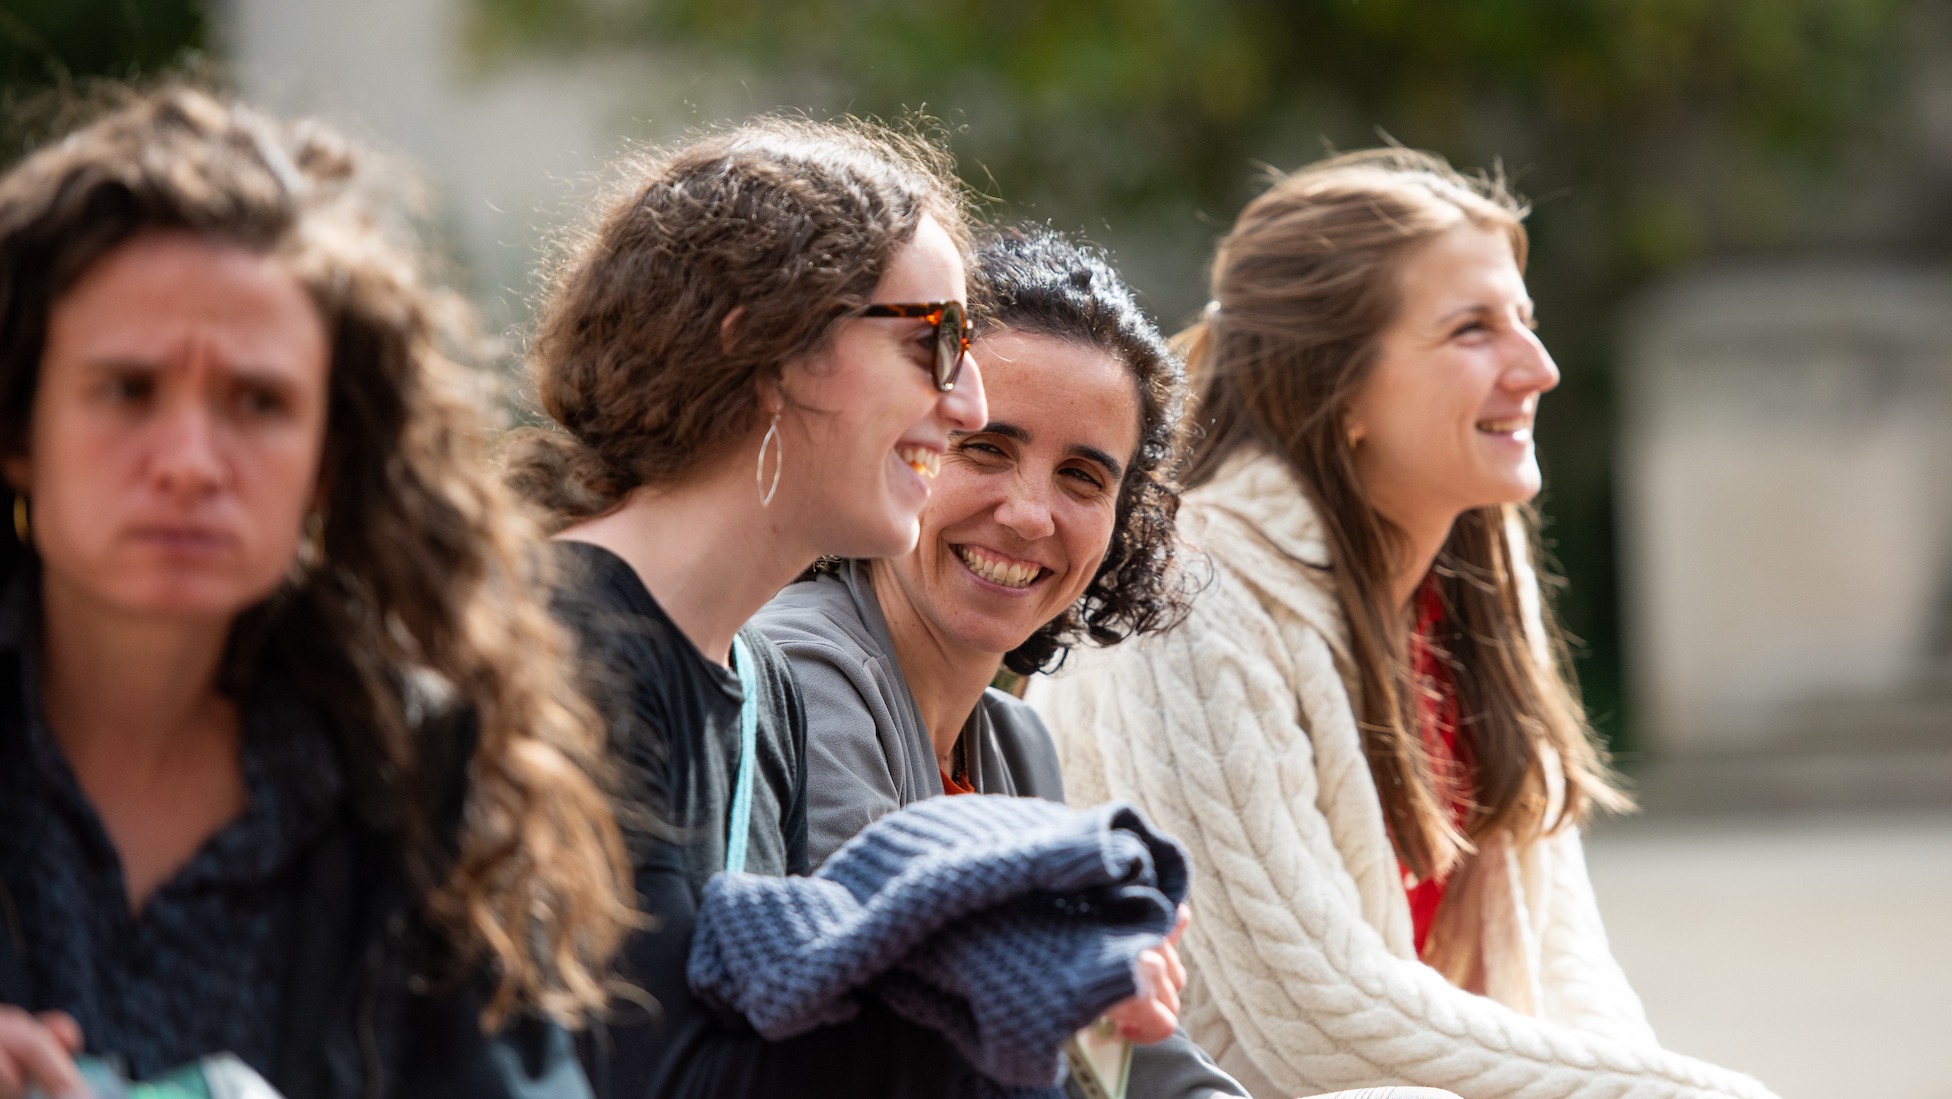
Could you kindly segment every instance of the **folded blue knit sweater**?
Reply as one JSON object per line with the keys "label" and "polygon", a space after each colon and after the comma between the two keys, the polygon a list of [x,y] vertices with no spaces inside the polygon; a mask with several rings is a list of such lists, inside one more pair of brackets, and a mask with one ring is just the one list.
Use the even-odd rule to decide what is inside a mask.
{"label": "folded blue knit sweater", "polygon": [[1176,842],[1154,830],[1137,808],[1119,802],[1081,811],[1039,799],[966,795],[929,799],[882,817],[837,851],[811,878],[721,874],[709,881],[694,934],[687,978],[700,998],[738,1012],[768,1039],[782,1039],[853,1017],[862,993],[876,994],[895,1011],[944,1033],[984,1076],[1007,1087],[1050,1089],[1062,1082],[1064,1041],[1111,1006],[1136,994],[1137,955],[1167,935],[1189,887],[1187,859]]}

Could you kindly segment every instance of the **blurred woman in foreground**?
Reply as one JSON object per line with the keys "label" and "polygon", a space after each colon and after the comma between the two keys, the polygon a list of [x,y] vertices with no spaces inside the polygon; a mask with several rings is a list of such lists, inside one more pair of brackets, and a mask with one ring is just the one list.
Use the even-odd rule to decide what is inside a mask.
{"label": "blurred woman in foreground", "polygon": [[111,1057],[137,1079],[219,1051],[234,1052],[291,1099],[336,1096],[587,1095],[566,1037],[546,1020],[576,1021],[602,1003],[602,970],[627,924],[621,840],[592,770],[601,731],[566,673],[568,646],[537,593],[546,575],[534,532],[485,465],[481,382],[439,353],[441,309],[407,254],[384,239],[359,157],[328,132],[282,126],[194,91],[163,90],[35,153],[0,180],[0,459],[12,496],[12,534],[0,556],[0,868],[7,919],[0,964],[0,1093],[77,1094],[76,1053]]}
{"label": "blurred woman in foreground", "polygon": [[1499,183],[1461,176],[1435,157],[1389,149],[1336,157],[1281,180],[1247,207],[1218,250],[1207,317],[1185,337],[1197,393],[1183,532],[1214,561],[1215,576],[1180,629],[1113,650],[1083,652],[1061,676],[1033,684],[1029,698],[1050,717],[1075,798],[1131,797],[1189,845],[1196,868],[1187,1030],[1256,1095],[1294,1095],[1327,1088],[1414,1082],[1476,1095],[1768,1096],[1752,1079],[1662,1050],[1608,947],[1584,867],[1578,827],[1592,810],[1624,804],[1580,707],[1559,632],[1539,594],[1530,503],[1541,487],[1531,436],[1540,400],[1559,375],[1536,335],[1524,280],[1524,209]]}

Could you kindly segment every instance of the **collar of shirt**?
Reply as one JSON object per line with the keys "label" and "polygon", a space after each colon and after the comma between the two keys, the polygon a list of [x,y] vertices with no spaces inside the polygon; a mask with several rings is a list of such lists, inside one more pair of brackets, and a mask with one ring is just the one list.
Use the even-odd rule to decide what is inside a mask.
{"label": "collar of shirt", "polygon": [[[241,752],[248,805],[244,813],[218,831],[163,889],[231,880],[258,880],[274,873],[324,829],[343,793],[344,776],[322,713],[302,699],[285,677],[269,671],[248,686],[240,698]],[[41,798],[22,797],[16,804],[40,800],[50,810],[72,815],[100,856],[113,859],[113,846],[47,724],[39,697],[39,570],[30,566],[19,569],[0,595],[0,657],[14,656],[18,708],[0,716],[0,755],[13,755],[22,766],[10,767],[17,797],[37,788]],[[102,677],[112,689],[112,673]]]}

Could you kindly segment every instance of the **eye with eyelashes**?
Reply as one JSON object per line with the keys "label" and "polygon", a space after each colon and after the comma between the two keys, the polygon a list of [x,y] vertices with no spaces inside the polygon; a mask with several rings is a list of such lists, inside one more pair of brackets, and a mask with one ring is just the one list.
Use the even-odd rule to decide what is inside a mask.
{"label": "eye with eyelashes", "polygon": [[966,432],[950,432],[950,448],[954,454],[979,462],[992,462],[1004,459],[1009,456],[1002,447]]}
{"label": "eye with eyelashes", "polygon": [[[293,398],[284,386],[271,380],[244,378],[225,386],[219,396],[221,414],[244,420],[273,420],[288,414],[293,408]],[[156,370],[138,365],[125,365],[106,368],[95,386],[95,393],[109,406],[133,412],[145,411],[158,400],[159,387]]]}
{"label": "eye with eyelashes", "polygon": [[1079,464],[1064,466],[1060,471],[1060,475],[1070,478],[1079,484],[1081,489],[1095,495],[1107,491],[1107,485],[1103,476],[1090,467]]}
{"label": "eye with eyelashes", "polygon": [[[1495,314],[1487,310],[1464,320],[1453,327],[1448,334],[1448,338],[1454,339],[1492,331],[1492,326],[1485,317]],[[1538,327],[1537,319],[1528,307],[1520,310],[1511,320],[1510,327],[1527,331],[1536,331]]]}
{"label": "eye with eyelashes", "polygon": [[286,394],[275,387],[266,385],[241,385],[235,397],[235,406],[240,413],[248,418],[265,419],[278,417],[288,411],[290,404]]}
{"label": "eye with eyelashes", "polygon": [[155,381],[153,371],[135,367],[119,367],[105,370],[96,388],[97,393],[109,403],[118,406],[139,406],[145,404],[153,398],[155,391]]}
{"label": "eye with eyelashes", "polygon": [[[1006,443],[991,441],[987,436],[951,433],[952,453],[980,466],[1000,466],[1015,456]],[[1073,460],[1059,467],[1057,475],[1074,483],[1076,492],[1082,495],[1100,495],[1109,491],[1108,478],[1091,463]]]}

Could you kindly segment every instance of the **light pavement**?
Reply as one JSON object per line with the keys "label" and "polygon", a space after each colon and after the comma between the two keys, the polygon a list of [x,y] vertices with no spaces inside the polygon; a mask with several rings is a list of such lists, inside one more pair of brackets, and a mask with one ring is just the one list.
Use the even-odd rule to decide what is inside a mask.
{"label": "light pavement", "polygon": [[1687,817],[1600,824],[1587,842],[1590,870],[1616,955],[1639,992],[1664,1046],[1753,1073],[1786,1099],[1952,1099],[1952,809],[1898,816]]}

